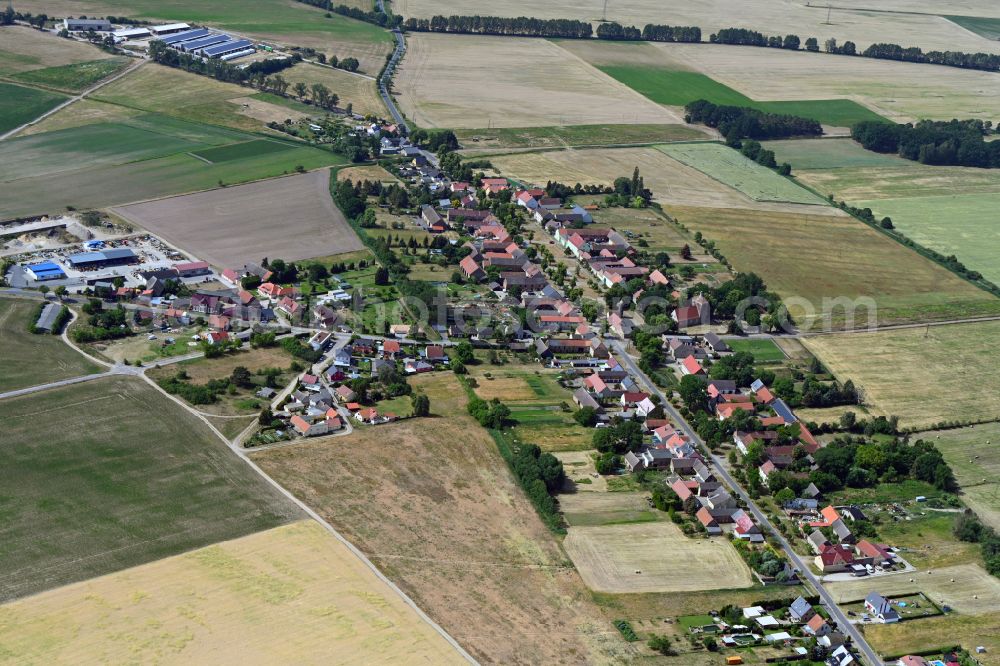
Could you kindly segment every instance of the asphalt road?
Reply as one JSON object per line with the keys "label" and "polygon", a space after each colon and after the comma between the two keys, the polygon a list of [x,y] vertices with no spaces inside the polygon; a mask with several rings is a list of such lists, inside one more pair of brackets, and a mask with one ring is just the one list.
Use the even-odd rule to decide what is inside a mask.
{"label": "asphalt road", "polygon": [[[405,119],[397,107],[389,91],[389,86],[396,67],[405,52],[405,40],[400,30],[392,30],[396,45],[390,60],[378,82],[379,92],[394,121],[402,130],[402,134],[409,134],[409,127]],[[383,6],[381,0],[379,0],[379,7]]]}
{"label": "asphalt road", "polygon": [[721,458],[711,453],[691,427],[681,416],[667,398],[639,367],[628,353],[621,341],[606,339],[610,346],[617,354],[616,358],[636,377],[646,384],[649,390],[660,398],[665,411],[679,427],[703,452],[707,453],[716,473],[720,479],[734,490],[744,502],[762,529],[775,538],[793,565],[817,592],[823,605],[841,631],[852,639],[855,649],[861,653],[870,666],[880,666],[883,662],[867,642],[864,637],[835,603],[833,598],[823,586],[822,581],[812,573],[807,564],[794,551],[789,543],[774,527],[744,489],[727,471]]}

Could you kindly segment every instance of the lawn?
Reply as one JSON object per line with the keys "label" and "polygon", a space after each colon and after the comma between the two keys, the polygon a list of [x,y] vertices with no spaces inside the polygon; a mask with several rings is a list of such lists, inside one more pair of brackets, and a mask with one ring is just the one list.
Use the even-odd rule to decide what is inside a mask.
{"label": "lawn", "polygon": [[704,139],[706,135],[694,127],[674,124],[600,124],[596,125],[464,129],[455,131],[464,150],[478,151],[494,148],[534,148],[576,146],[604,146],[622,144],[652,144],[664,142]]}
{"label": "lawn", "polygon": [[[1000,313],[1000,300],[962,280],[948,271],[847,215],[822,216],[738,209],[666,205],[665,210],[694,232],[699,231],[714,242],[736,270],[755,272],[788,303],[793,296],[805,300],[789,303],[798,326],[820,325],[825,310],[830,310],[830,328],[844,327],[844,306],[824,308],[824,299],[874,299],[877,312],[872,313],[880,324],[935,320]],[[868,325],[868,311],[863,301],[859,300],[855,326],[863,327]]]}
{"label": "lawn", "polygon": [[66,99],[63,95],[37,89],[0,82],[0,133],[13,129],[34,119],[53,108]]}
{"label": "lawn", "polygon": [[0,543],[0,599],[7,600],[144,563],[170,555],[275,526],[301,516],[301,512],[240,461],[206,427],[140,379],[113,378],[0,401],[0,418],[5,426],[1,445],[4,461],[0,513],[3,517],[3,536]]}
{"label": "lawn", "polygon": [[1000,419],[1000,377],[995,370],[993,339],[1000,333],[1000,321],[869,333],[810,337],[805,340],[807,347],[842,381],[852,379],[866,401],[880,413],[898,415],[903,427],[927,428],[942,421],[961,422]]}
{"label": "lawn", "polygon": [[[255,462],[339,529],[481,662],[510,663],[556,662],[572,652],[574,661],[620,662],[630,653],[603,613],[590,599],[586,588],[513,479],[492,438],[465,412],[466,393],[452,373],[430,373],[409,379],[412,386],[428,395],[433,416],[363,429],[336,440],[336,445],[320,442],[250,454]],[[547,631],[538,632],[537,620],[544,617]]]}
{"label": "lawn", "polygon": [[64,343],[60,337],[47,334],[32,334],[27,330],[38,305],[35,301],[0,299],[0,362],[0,393],[55,381],[100,372],[104,370]]}
{"label": "lawn", "polygon": [[32,70],[16,74],[12,78],[25,83],[54,88],[69,92],[80,92],[123,69],[132,61],[126,57],[117,57]]}
{"label": "lawn", "polygon": [[705,99],[716,104],[747,107],[770,113],[794,115],[813,119],[825,125],[846,126],[865,120],[882,120],[881,116],[851,100],[845,99],[834,99],[791,101],[756,101],[700,72],[677,70],[645,65],[602,65],[599,69],[615,79],[634,89],[657,103],[673,106],[683,106],[700,99]]}
{"label": "lawn", "polygon": [[852,202],[855,206],[871,208],[877,217],[889,216],[898,230],[918,243],[946,255],[955,255],[969,268],[979,271],[990,281],[1000,284],[1000,264],[995,260],[1000,250],[1000,228],[994,222],[996,212],[1000,206],[1000,191],[994,193],[930,196],[917,196],[906,198],[860,201]]}
{"label": "lawn", "polygon": [[752,354],[756,362],[763,363],[781,362],[787,359],[784,353],[771,339],[727,339],[726,342],[734,352],[748,352]]}
{"label": "lawn", "polygon": [[60,588],[0,608],[5,630],[0,638],[0,654],[11,663],[58,663],[71,653],[75,662],[127,663],[216,662],[222,652],[230,662],[304,663],[318,654],[342,654],[367,663],[465,663],[443,638],[344,545],[315,521],[301,521],[164,559],[104,577]]}
{"label": "lawn", "polygon": [[775,172],[750,160],[737,151],[724,145],[713,143],[687,143],[660,146],[659,149],[668,155],[745,194],[753,200],[816,205],[828,205],[825,201],[813,193],[803,188],[792,180],[779,175]]}
{"label": "lawn", "polygon": [[915,433],[912,438],[930,440],[940,450],[952,468],[962,489],[963,499],[979,516],[984,521],[1000,531],[1000,447],[993,441],[1000,442],[1000,423],[989,423],[963,428]]}

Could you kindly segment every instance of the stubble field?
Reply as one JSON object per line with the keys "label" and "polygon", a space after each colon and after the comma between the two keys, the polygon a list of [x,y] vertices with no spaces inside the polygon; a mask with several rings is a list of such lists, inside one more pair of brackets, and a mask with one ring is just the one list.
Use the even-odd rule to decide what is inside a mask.
{"label": "stubble field", "polygon": [[5,424],[0,449],[4,458],[0,515],[4,515],[0,544],[0,600],[9,600],[275,526],[301,517],[300,511],[250,470],[201,423],[143,381],[132,378],[111,378],[0,401],[0,420]]}
{"label": "stubble field", "polygon": [[[693,539],[685,536],[675,524],[667,522],[585,527],[571,527],[563,544],[589,588],[599,592],[624,593],[693,591],[747,587],[751,584],[751,572],[725,538]],[[678,570],[677,562],[686,562],[682,572]]]}
{"label": "stubble field", "polygon": [[116,208],[113,212],[220,267],[229,267],[260,260],[264,256],[292,261],[359,250],[364,247],[330,197],[328,170],[320,171]]}
{"label": "stubble field", "polygon": [[465,412],[466,395],[453,374],[433,373],[410,379],[414,389],[427,392],[434,416],[354,431],[350,436],[251,455],[263,469],[336,526],[478,660],[505,663],[612,661],[622,659],[631,652],[591,598],[579,576],[566,561],[557,544],[513,480],[492,439]]}
{"label": "stubble field", "polygon": [[409,119],[421,126],[454,128],[517,127],[611,123],[615,124],[648,123],[680,124],[682,120],[677,114],[648,100],[638,93],[606,76],[553,43],[542,39],[423,34],[412,34],[408,40],[407,53],[399,68],[394,84],[400,106]]}
{"label": "stubble field", "polygon": [[314,521],[302,521],[58,589],[0,607],[0,658],[11,663],[40,663],[73,662],[186,664],[224,661],[247,664],[352,662],[356,663],[455,664],[466,663],[454,649],[332,535]]}
{"label": "stubble field", "polygon": [[869,333],[812,337],[805,339],[806,345],[841,381],[852,379],[866,399],[882,413],[900,416],[901,425],[909,427],[929,427],[942,421],[1000,420],[1000,378],[997,374],[993,341],[1000,332],[1000,322],[983,322]]}
{"label": "stubble field", "polygon": [[61,338],[50,334],[32,334],[27,329],[38,305],[35,301],[0,299],[0,356],[0,393],[78,376],[101,372],[101,368],[64,343]]}
{"label": "stubble field", "polygon": [[[822,45],[827,38],[856,41],[860,50],[875,42],[891,42],[907,46],[916,45],[925,49],[1000,52],[1000,45],[935,15],[941,9],[939,4],[923,1],[919,13],[892,14],[889,21],[884,13],[835,6],[828,21],[827,5],[815,3],[811,5],[790,0],[713,0],[664,3],[657,0],[637,0],[624,4],[607,6],[607,20],[641,27],[647,23],[701,27],[705,41],[710,33],[721,28],[736,27],[759,30],[772,35],[798,34],[803,40],[814,35]],[[524,0],[514,0],[490,8],[490,14],[509,17],[568,18],[597,22],[603,16],[603,3],[599,0],[563,0],[542,4]],[[435,14],[483,15],[482,5],[474,0],[398,0],[393,10],[404,16],[429,18]],[[996,9],[986,0],[977,0],[974,6],[963,7],[962,13],[971,16],[996,16]],[[863,9],[878,10],[885,4],[866,1]]]}

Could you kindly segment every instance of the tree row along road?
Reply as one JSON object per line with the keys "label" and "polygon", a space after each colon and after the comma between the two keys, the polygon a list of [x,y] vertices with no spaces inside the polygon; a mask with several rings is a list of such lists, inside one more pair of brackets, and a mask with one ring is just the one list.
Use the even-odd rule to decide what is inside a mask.
{"label": "tree row along road", "polygon": [[610,346],[617,354],[618,360],[628,367],[629,372],[640,379],[654,395],[658,396],[665,411],[684,433],[701,450],[707,454],[719,477],[736,492],[739,497],[747,506],[760,526],[777,541],[794,566],[816,591],[829,614],[844,634],[851,638],[856,649],[860,651],[870,666],[880,666],[883,662],[867,642],[859,630],[852,624],[838,606],[819,578],[812,573],[807,564],[794,551],[789,543],[774,527],[745,491],[726,470],[721,458],[713,454],[660,390],[636,364],[621,342],[616,340],[608,340]]}

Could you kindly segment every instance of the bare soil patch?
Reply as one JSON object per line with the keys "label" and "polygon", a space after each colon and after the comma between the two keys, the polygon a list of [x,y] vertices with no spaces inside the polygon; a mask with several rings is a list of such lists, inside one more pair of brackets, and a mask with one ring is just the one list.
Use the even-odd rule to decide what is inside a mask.
{"label": "bare soil patch", "polygon": [[331,198],[328,190],[329,172],[324,168],[315,172],[115,208],[113,212],[220,267],[240,265],[248,261],[259,261],[262,256],[295,260],[360,250],[363,245]]}
{"label": "bare soil patch", "polygon": [[527,38],[499,38],[476,36],[413,34],[408,38],[407,53],[395,78],[398,100],[404,112],[418,125],[456,128],[517,127],[609,123],[682,123],[681,118],[672,111],[654,103],[547,40]]}
{"label": "bare soil patch", "polygon": [[[669,592],[747,587],[751,584],[750,570],[725,538],[690,538],[684,535],[676,525],[666,522],[637,524],[585,527],[571,527],[564,543],[566,549],[587,585],[594,591],[620,593],[653,592]],[[683,572],[678,569],[677,562],[684,562]]]}
{"label": "bare soil patch", "polygon": [[100,662],[107,663],[200,663],[224,661],[246,664],[320,663],[322,654],[358,662],[417,664],[460,664],[466,661],[425,621],[330,533],[313,521],[301,521],[55,590],[0,607],[0,654],[12,663]]}
{"label": "bare soil patch", "polygon": [[492,439],[465,413],[465,393],[451,374],[435,373],[411,379],[415,389],[427,392],[434,417],[357,430],[350,436],[251,455],[258,464],[337,527],[480,661],[499,663],[572,663],[622,660],[632,652],[596,606],[581,581],[512,478]]}

